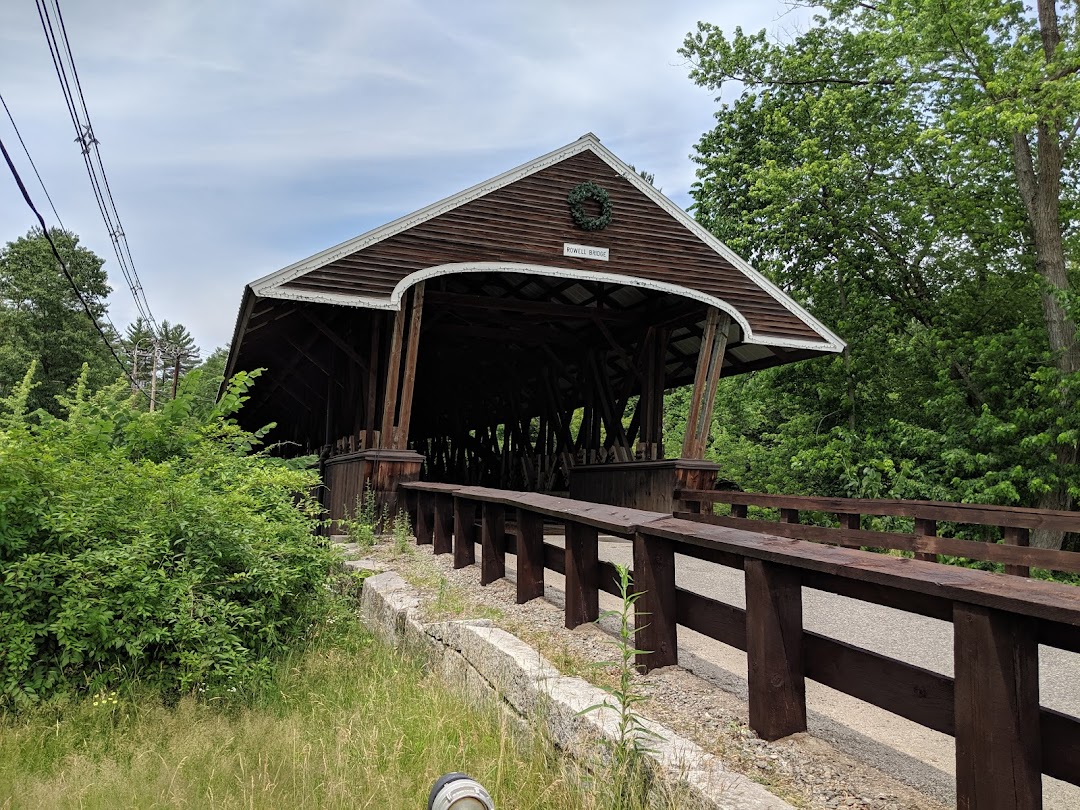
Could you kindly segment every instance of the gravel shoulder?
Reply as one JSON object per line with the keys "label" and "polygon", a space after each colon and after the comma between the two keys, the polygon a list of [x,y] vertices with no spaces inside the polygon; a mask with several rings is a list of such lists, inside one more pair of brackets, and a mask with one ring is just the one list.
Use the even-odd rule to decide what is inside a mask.
{"label": "gravel shoulder", "polygon": [[[919,790],[854,757],[818,735],[798,734],[770,744],[761,740],[748,728],[744,678],[709,660],[707,649],[687,649],[684,664],[693,668],[667,667],[636,678],[636,686],[646,698],[640,713],[674,729],[720,757],[731,770],[742,773],[797,807],[822,809],[853,807],[880,810],[945,810],[952,802]],[[453,570],[451,555],[432,555],[430,547],[412,547],[404,554],[395,551],[390,543],[380,543],[362,554],[397,572],[427,595],[423,609],[429,618],[487,618],[540,650],[564,674],[577,675],[603,687],[614,683],[614,670],[602,664],[616,655],[612,642],[616,628],[613,618],[570,631],[563,628],[563,578],[548,570],[545,596],[523,605],[516,605],[512,555],[508,557],[507,578],[482,588],[477,566]],[[618,601],[601,593],[601,610],[614,609]],[[620,556],[618,548],[607,548],[607,558]]]}

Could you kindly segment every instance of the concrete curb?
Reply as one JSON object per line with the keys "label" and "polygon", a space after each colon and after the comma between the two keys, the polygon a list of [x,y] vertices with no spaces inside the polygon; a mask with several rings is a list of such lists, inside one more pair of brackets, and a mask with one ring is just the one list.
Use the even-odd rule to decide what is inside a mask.
{"label": "concrete curb", "polygon": [[[489,620],[455,621],[424,624],[419,617],[420,593],[394,572],[385,572],[365,579],[361,599],[361,618],[369,629],[380,639],[422,659],[452,688],[463,692],[472,700],[499,700],[523,725],[543,723],[556,745],[572,754],[596,754],[598,739],[617,740],[617,712],[609,707],[581,713],[590,707],[614,702],[609,695],[581,679],[564,676],[537,651],[513,635],[493,626]],[[734,810],[787,810],[792,806],[740,774],[729,771],[717,757],[662,725],[646,722],[648,729],[657,736],[643,740],[650,753],[645,754],[655,773],[680,797],[680,807]]]}

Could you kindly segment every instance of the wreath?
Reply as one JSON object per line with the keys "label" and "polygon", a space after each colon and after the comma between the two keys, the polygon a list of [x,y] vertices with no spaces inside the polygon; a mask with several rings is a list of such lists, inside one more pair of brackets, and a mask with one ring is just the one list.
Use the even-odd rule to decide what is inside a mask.
{"label": "wreath", "polygon": [[[587,231],[595,231],[602,230],[612,222],[612,204],[607,191],[593,182],[587,181],[576,186],[569,194],[567,199],[573,221],[580,228]],[[582,204],[588,198],[600,204],[600,215],[591,218],[584,209]]]}

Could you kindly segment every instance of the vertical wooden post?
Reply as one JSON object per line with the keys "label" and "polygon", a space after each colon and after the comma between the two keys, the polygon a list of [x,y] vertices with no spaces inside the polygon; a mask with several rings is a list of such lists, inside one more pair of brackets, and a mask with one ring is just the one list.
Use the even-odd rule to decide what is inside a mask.
{"label": "vertical wooden post", "polygon": [[852,530],[857,531],[861,529],[861,515],[856,513],[837,513],[837,517],[841,529],[846,530]]}
{"label": "vertical wooden post", "polygon": [[517,604],[523,604],[544,594],[544,559],[543,520],[540,514],[518,508],[517,513],[516,555],[517,559]]}
{"label": "vertical wooden post", "polygon": [[393,448],[404,449],[407,445],[415,383],[418,349],[423,309],[425,282],[421,281],[414,286],[402,385],[400,409],[394,431]]}
{"label": "vertical wooden post", "polygon": [[956,756],[956,794],[958,810],[1027,810],[1042,807],[1041,754],[1039,707],[1038,649],[1034,629],[1027,618],[973,605],[955,604],[953,609],[954,641]]}
{"label": "vertical wooden post", "polygon": [[598,533],[596,528],[568,521],[565,526],[565,628],[572,629],[584,623],[596,621],[599,615],[598,564]]}
{"label": "vertical wooden post", "polygon": [[797,570],[765,561],[747,558],[745,563],[746,617],[750,726],[761,738],[770,741],[806,730],[805,685],[802,646],[803,627],[800,578]]}
{"label": "vertical wooden post", "polygon": [[439,492],[435,496],[434,539],[434,554],[440,554],[453,553],[454,500],[451,494]]}
{"label": "vertical wooden post", "polygon": [[782,508],[780,511],[780,522],[790,524],[798,524],[800,521],[798,509],[790,509]]}
{"label": "vertical wooden post", "polygon": [[476,511],[476,502],[460,497],[454,497],[454,529],[453,552],[453,568],[458,569],[474,564],[475,560],[475,547],[476,533],[475,529]]}
{"label": "vertical wooden post", "polygon": [[380,353],[379,348],[379,340],[381,331],[382,313],[374,311],[371,315],[371,348],[368,372],[366,411],[364,415],[365,435],[364,449],[369,449],[375,447],[375,429],[377,424],[376,417],[378,398],[378,374]]}
{"label": "vertical wooden post", "polygon": [[404,489],[399,491],[401,492],[405,509],[412,526],[418,536],[419,530],[418,511],[418,493],[412,490]]}
{"label": "vertical wooden post", "polygon": [[388,448],[393,447],[393,432],[396,416],[399,382],[400,383],[402,346],[405,322],[405,305],[403,301],[395,315],[385,380],[380,438],[379,447]]}
{"label": "vertical wooden post", "polygon": [[710,427],[717,385],[722,371],[730,323],[730,315],[715,308],[709,308],[703,333],[688,417],[682,455],[686,458],[699,459],[703,457]]}
{"label": "vertical wooden post", "polygon": [[861,515],[857,513],[836,513],[841,533],[845,533],[848,531],[859,531],[861,528]]}
{"label": "vertical wooden post", "polygon": [[[1029,546],[1030,538],[1030,534],[1029,529],[1017,527],[1003,527],[1003,539],[1006,544],[1011,545],[1025,547]],[[1030,569],[1028,566],[1016,565],[1005,565],[1004,569],[1006,574],[1025,577],[1030,577]]]}
{"label": "vertical wooden post", "polygon": [[668,539],[648,535],[636,534],[633,541],[634,592],[642,594],[635,603],[635,645],[646,653],[636,657],[636,665],[645,672],[678,663],[674,548],[674,544]]}
{"label": "vertical wooden post", "polygon": [[[936,520],[923,518],[915,518],[915,534],[919,536],[928,536],[932,537],[937,536],[937,524]],[[936,553],[919,552],[915,552],[915,559],[924,561],[937,562],[938,560]]]}
{"label": "vertical wooden post", "polygon": [[748,506],[745,504],[731,504],[730,513],[732,517],[743,519],[748,518]]}
{"label": "vertical wooden post", "polygon": [[481,547],[481,585],[486,585],[505,576],[505,540],[504,507],[498,504],[484,502],[482,508]]}
{"label": "vertical wooden post", "polygon": [[433,540],[435,517],[435,497],[434,493],[419,491],[415,493],[417,505],[416,524],[416,535],[417,545],[423,545],[432,544]]}

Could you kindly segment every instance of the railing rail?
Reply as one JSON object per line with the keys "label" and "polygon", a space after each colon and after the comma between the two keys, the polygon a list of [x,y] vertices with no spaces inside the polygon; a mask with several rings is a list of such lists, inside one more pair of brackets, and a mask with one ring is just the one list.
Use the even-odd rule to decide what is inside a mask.
{"label": "railing rail", "polygon": [[[1005,573],[1027,577],[1032,567],[1080,574],[1080,553],[1029,547],[1029,533],[1034,527],[1080,533],[1080,513],[987,505],[905,500],[829,498],[708,490],[680,490],[675,496],[684,507],[675,514],[680,517],[726,527],[770,534],[783,537],[857,548],[870,547],[914,552],[917,560],[936,562],[939,554],[1003,564]],[[939,536],[939,521],[1000,529],[1002,544],[964,538]],[[914,533],[862,530],[861,523],[864,515],[914,518]],[[833,514],[839,527],[820,526],[801,523],[801,512]],[[779,522],[749,517],[749,506],[779,510]],[[713,515],[713,504],[730,505],[730,515]]]}
{"label": "railing rail", "polygon": [[[1080,785],[1080,719],[1039,706],[1038,644],[1080,653],[1080,588],[779,537],[660,514],[535,494],[437,484],[405,483],[420,544],[433,543],[435,553],[453,553],[455,568],[473,564],[479,542],[482,585],[505,576],[505,554],[516,554],[518,603],[543,595],[545,568],[565,575],[565,625],[571,628],[599,617],[599,591],[616,592],[614,566],[597,558],[599,532],[632,538],[634,589],[643,593],[635,605],[642,627],[636,644],[647,651],[637,662],[645,670],[678,663],[677,627],[681,625],[747,652],[750,726],[768,741],[806,729],[806,677],[956,738],[958,807],[1033,808],[1041,806],[1041,773]],[[949,677],[803,629],[801,590],[804,586],[954,623],[955,678]],[[743,570],[746,581],[746,610],[675,585],[676,555],[690,556]],[[544,542],[544,518],[565,525],[565,548]],[[506,533],[508,515],[516,528]]]}

